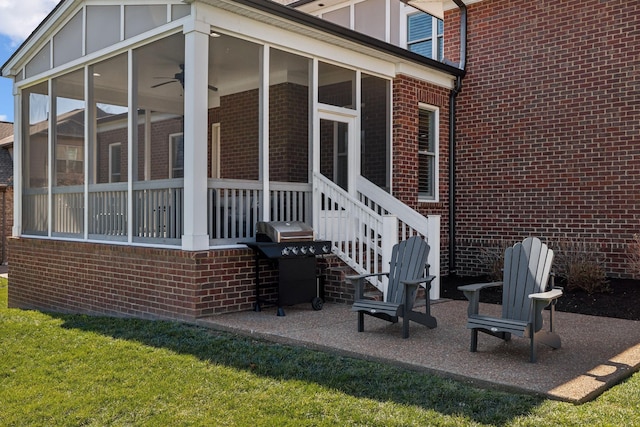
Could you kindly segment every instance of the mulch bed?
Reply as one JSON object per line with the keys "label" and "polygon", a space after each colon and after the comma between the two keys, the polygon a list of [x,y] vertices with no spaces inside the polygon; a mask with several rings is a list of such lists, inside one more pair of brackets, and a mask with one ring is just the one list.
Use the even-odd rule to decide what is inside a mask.
{"label": "mulch bed", "polygon": [[[590,294],[580,290],[564,290],[563,296],[559,298],[555,309],[559,311],[632,320],[640,320],[640,280],[622,279],[609,279],[609,292],[596,293]],[[441,284],[441,297],[459,300],[466,300],[462,292],[458,291],[457,287],[465,284],[486,282],[490,281],[485,277],[444,277]],[[483,290],[481,294],[481,302],[490,303],[501,303],[501,293],[500,288],[489,288]],[[563,283],[556,282],[559,287]]]}

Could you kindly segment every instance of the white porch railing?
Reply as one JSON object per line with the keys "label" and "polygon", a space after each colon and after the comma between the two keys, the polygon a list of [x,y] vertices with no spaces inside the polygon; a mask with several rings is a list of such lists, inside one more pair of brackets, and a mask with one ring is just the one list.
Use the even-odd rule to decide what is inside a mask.
{"label": "white porch railing", "polygon": [[134,217],[133,228],[133,237],[135,241],[148,242],[159,242],[173,244],[180,244],[184,229],[184,218],[183,214],[184,202],[183,179],[165,179],[167,180],[139,181],[133,183],[133,213]]}
{"label": "white porch railing", "polygon": [[89,216],[88,232],[90,236],[111,236],[115,239],[122,240],[126,240],[127,236],[127,213],[128,209],[127,187],[127,183],[111,183],[109,184],[97,184],[89,185],[89,198],[88,202]]}
{"label": "white porch railing", "polygon": [[[249,241],[254,239],[256,222],[265,219],[262,203],[263,193],[263,183],[256,181],[208,179],[208,228],[211,245]],[[306,183],[294,183],[272,182],[269,185],[270,198],[269,221],[298,221],[309,222],[311,210],[311,185]]]}
{"label": "white porch railing", "polygon": [[[387,270],[392,246],[400,239],[405,239],[413,235],[421,235],[429,241],[430,249],[429,257],[430,273],[437,277],[432,284],[431,299],[439,299],[440,245],[440,216],[423,216],[371,183],[362,178],[357,181],[360,200],[355,198],[321,174],[314,174],[314,226],[320,238],[333,241],[335,252],[342,260],[359,273],[378,273]],[[384,281],[371,282],[384,292],[386,287]]]}

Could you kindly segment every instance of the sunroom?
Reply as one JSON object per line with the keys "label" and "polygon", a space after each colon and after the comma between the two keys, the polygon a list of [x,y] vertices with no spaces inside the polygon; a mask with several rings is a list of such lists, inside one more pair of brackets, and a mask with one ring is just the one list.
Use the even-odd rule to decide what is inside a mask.
{"label": "sunroom", "polygon": [[[15,237],[133,247],[209,252],[244,247],[242,243],[254,240],[256,221],[302,221],[312,225],[317,237],[333,241],[335,255],[356,271],[377,271],[393,242],[413,234],[422,234],[435,244],[430,264],[439,267],[439,217],[420,214],[390,194],[393,183],[393,104],[402,96],[391,89],[400,74],[421,80],[446,94],[459,70],[285,7],[265,0],[131,1],[112,2],[63,0],[3,68],[3,75],[15,78],[16,108],[16,176]],[[436,135],[438,123],[431,124]]]}

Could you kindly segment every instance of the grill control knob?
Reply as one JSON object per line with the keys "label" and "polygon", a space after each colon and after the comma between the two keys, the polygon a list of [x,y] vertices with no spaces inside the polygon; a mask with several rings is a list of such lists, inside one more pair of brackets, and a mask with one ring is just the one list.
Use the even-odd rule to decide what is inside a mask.
{"label": "grill control knob", "polygon": [[286,247],[282,249],[281,254],[281,255],[285,256],[289,255],[290,251],[289,252],[289,248]]}
{"label": "grill control knob", "polygon": [[326,245],[325,244],[322,248],[322,251],[325,253],[329,253],[329,247]]}
{"label": "grill control knob", "polygon": [[300,248],[300,252],[304,255],[305,254],[307,254],[308,250],[306,246],[305,248],[304,246]]}
{"label": "grill control knob", "polygon": [[297,255],[299,250],[298,249],[297,247],[294,247],[291,249],[293,254],[296,255]]}
{"label": "grill control knob", "polygon": [[314,246],[310,246],[309,248],[309,252],[312,254],[314,254],[316,252],[316,248]]}

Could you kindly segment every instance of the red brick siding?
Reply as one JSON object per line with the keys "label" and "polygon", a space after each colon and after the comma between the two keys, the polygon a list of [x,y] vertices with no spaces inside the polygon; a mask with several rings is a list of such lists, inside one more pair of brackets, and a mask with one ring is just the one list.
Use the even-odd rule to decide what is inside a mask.
{"label": "red brick siding", "polygon": [[191,320],[211,314],[252,309],[254,298],[254,259],[249,249],[189,252],[179,250],[131,247],[112,245],[19,238],[11,238],[10,243],[10,278],[9,303],[10,307],[29,308],[66,312]]}
{"label": "red brick siding", "polygon": [[269,149],[270,177],[271,181],[292,182],[308,182],[309,160],[308,152],[309,144],[309,127],[308,100],[309,96],[308,87],[290,83],[270,86],[269,129]]}
{"label": "red brick siding", "polygon": [[0,227],[3,239],[2,246],[2,258],[0,261],[3,264],[7,262],[8,258],[8,240],[11,236],[14,219],[13,213],[14,195],[13,187],[8,185],[4,190],[0,190],[0,222],[1,220]]}
{"label": "red brick siding", "polygon": [[[458,99],[457,188],[457,242],[460,273],[478,273],[476,257],[478,246],[498,244],[501,239],[515,241],[532,234],[551,241],[568,238],[597,243],[606,259],[606,269],[611,276],[629,276],[625,253],[626,244],[640,229],[640,141],[637,57],[640,44],[640,21],[637,1],[568,0],[564,1],[488,0],[470,6],[468,12],[468,72]],[[454,55],[457,11],[446,15],[447,55]]]}
{"label": "red brick siding", "polygon": [[[176,249],[163,249],[23,238],[10,238],[9,307],[45,310],[61,312],[172,319],[191,321],[204,316],[253,309],[255,301],[255,263],[253,252],[247,248],[188,252]],[[262,289],[261,296],[268,301],[274,301],[277,279],[277,265],[263,259],[260,264]],[[318,275],[327,275],[326,262],[336,262],[319,260]]]}
{"label": "red brick siding", "polygon": [[223,97],[220,101],[220,157],[225,160],[220,163],[221,173],[221,178],[259,180],[259,90],[251,90]]}
{"label": "red brick siding", "polygon": [[[448,211],[449,137],[449,90],[402,75],[394,79],[393,99],[394,103],[393,122],[393,195],[411,207],[417,210],[424,215],[441,215],[441,274],[446,275],[448,271]],[[418,126],[419,102],[439,108],[439,202],[418,202],[418,171],[416,167],[418,163]]]}

